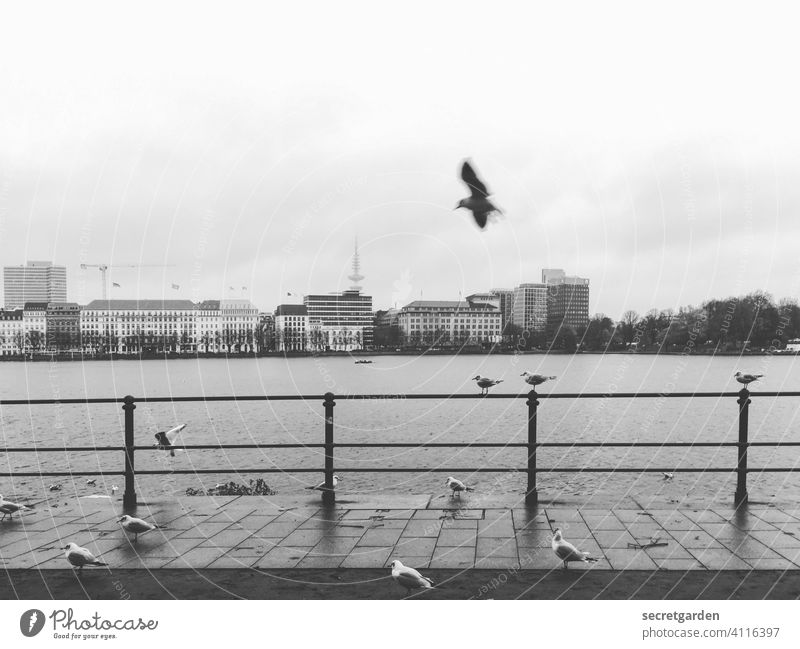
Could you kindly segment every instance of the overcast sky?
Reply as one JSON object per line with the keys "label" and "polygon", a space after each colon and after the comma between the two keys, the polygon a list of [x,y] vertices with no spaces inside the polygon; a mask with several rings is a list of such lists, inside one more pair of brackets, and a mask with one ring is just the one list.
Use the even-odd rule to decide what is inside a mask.
{"label": "overcast sky", "polygon": [[[618,317],[627,309],[668,308],[762,288],[779,297],[800,295],[800,227],[798,45],[794,15],[673,1],[648,10],[639,3],[543,4],[532,10],[485,3],[275,3],[269,11],[231,2],[170,7],[140,2],[123,7],[102,3],[8,4],[0,28],[0,264],[49,259],[68,267],[69,299],[84,303],[101,296],[98,272],[78,269],[84,263],[172,265],[113,270],[113,297],[181,297],[195,300],[246,295],[265,311],[289,300],[286,295],[347,289],[354,236],[359,235],[364,288],[379,309],[417,299],[444,299],[540,279],[541,267],[557,267],[591,279],[591,310]],[[505,215],[480,232],[456,202],[467,193],[457,176],[463,158],[471,157]]]}

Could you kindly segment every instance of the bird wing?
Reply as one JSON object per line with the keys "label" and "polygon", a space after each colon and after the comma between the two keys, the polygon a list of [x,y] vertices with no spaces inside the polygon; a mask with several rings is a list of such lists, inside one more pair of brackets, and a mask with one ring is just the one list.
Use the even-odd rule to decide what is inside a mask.
{"label": "bird wing", "polygon": [[[477,198],[486,198],[490,193],[485,184],[478,178],[476,173],[468,161],[465,161],[462,166],[461,175],[462,180],[467,184],[470,189],[472,197]],[[486,216],[484,213],[483,218],[483,224],[479,223],[480,226],[484,228]],[[476,220],[478,220],[478,216],[476,213]]]}
{"label": "bird wing", "polygon": [[404,567],[397,570],[396,580],[403,586],[407,588],[427,588],[432,586],[432,581],[424,577],[415,569],[403,566]]}
{"label": "bird wing", "polygon": [[165,435],[166,439],[168,440],[170,444],[173,444],[178,434],[185,428],[185,423],[175,427],[166,432]]}
{"label": "bird wing", "polygon": [[96,559],[92,553],[85,548],[77,547],[69,551],[67,557],[70,562],[75,565],[79,565],[96,562]]}
{"label": "bird wing", "polygon": [[466,489],[466,485],[461,481],[457,479],[453,479],[451,482],[451,489],[463,490]]}
{"label": "bird wing", "polygon": [[125,526],[129,531],[136,533],[140,533],[148,531],[154,529],[155,526],[141,519],[134,518],[127,522]]}
{"label": "bird wing", "polygon": [[569,559],[580,560],[580,561],[584,560],[584,554],[577,549],[574,545],[564,540],[557,543],[555,550],[557,556],[563,560]]}
{"label": "bird wing", "polygon": [[486,226],[488,218],[488,213],[484,212],[479,212],[473,211],[472,213],[475,221],[478,226],[482,229]]}

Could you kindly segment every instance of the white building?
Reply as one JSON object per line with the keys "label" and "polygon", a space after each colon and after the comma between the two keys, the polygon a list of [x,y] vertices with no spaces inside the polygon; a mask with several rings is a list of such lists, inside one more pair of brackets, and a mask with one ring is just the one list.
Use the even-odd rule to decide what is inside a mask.
{"label": "white building", "polygon": [[17,309],[15,310],[0,310],[0,356],[21,354],[25,344],[25,332],[23,322],[23,309]]}
{"label": "white building", "polygon": [[47,345],[47,302],[26,302],[23,311],[23,328],[25,335],[25,352],[43,351]]}
{"label": "white building", "polygon": [[492,305],[466,301],[415,301],[402,308],[398,317],[398,323],[405,337],[405,344],[412,346],[421,345],[443,347],[449,347],[478,344],[482,345],[500,343],[502,334],[502,316],[499,308]]}
{"label": "white building", "polygon": [[22,308],[26,302],[66,302],[67,291],[66,274],[66,266],[56,266],[48,261],[28,261],[26,265],[12,266],[7,266],[3,268],[4,284],[4,301],[7,309],[13,309]]}
{"label": "white building", "polygon": [[274,313],[274,324],[275,346],[277,351],[307,351],[309,343],[309,319],[306,305],[278,305]]}
{"label": "white building", "polygon": [[220,307],[220,319],[222,342],[222,351],[229,353],[241,353],[257,351],[256,332],[258,326],[259,314],[258,310],[248,299],[224,299],[219,301]]}
{"label": "white building", "polygon": [[524,283],[514,289],[512,312],[512,323],[521,329],[543,334],[547,328],[548,308],[548,293],[547,284],[541,283]]}

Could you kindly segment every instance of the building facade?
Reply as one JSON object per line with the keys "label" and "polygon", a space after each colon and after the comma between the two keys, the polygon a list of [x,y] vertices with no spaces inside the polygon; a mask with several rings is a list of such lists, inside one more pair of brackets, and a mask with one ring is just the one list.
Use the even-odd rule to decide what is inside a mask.
{"label": "building facade", "polygon": [[548,319],[548,300],[547,285],[542,283],[524,283],[514,289],[512,311],[512,324],[524,330],[539,333],[544,333],[547,327]]}
{"label": "building facade", "polygon": [[46,308],[46,331],[47,349],[54,352],[80,350],[81,346],[80,316],[81,308],[77,303],[60,303],[50,302]]}
{"label": "building facade", "polygon": [[422,300],[412,302],[401,309],[397,320],[403,335],[405,346],[415,347],[419,346],[449,348],[470,345],[488,345],[501,342],[502,332],[502,318],[499,308],[489,304],[465,301],[427,301]]}
{"label": "building facade", "polygon": [[307,310],[309,333],[309,348],[313,351],[350,351],[371,348],[373,340],[374,315],[372,309],[372,297],[361,294],[359,290],[352,289],[337,293],[304,296],[304,304]]}
{"label": "building facade", "polygon": [[247,353],[257,351],[256,338],[256,333],[258,325],[258,310],[248,299],[222,299],[220,303],[220,318],[222,337],[222,351],[228,353]]}
{"label": "building facade", "polygon": [[576,333],[588,324],[589,318],[589,306],[590,284],[589,279],[567,275],[553,279],[548,285],[547,337],[551,340],[566,332]]}
{"label": "building facade", "polygon": [[25,338],[24,353],[30,353],[44,351],[47,346],[47,302],[26,302],[23,308],[23,326],[25,334]]}
{"label": "building facade", "polygon": [[274,313],[275,349],[281,352],[307,351],[309,345],[309,318],[307,309],[305,305],[287,305],[278,305]]}
{"label": "building facade", "polygon": [[4,267],[3,271],[4,289],[4,301],[6,309],[14,309],[23,308],[26,302],[66,302],[67,296],[66,267],[53,265],[50,261],[28,261],[25,265]]}
{"label": "building facade", "polygon": [[25,344],[25,331],[23,323],[23,309],[15,309],[13,310],[0,310],[0,355],[7,356],[20,354],[24,348]]}
{"label": "building facade", "polygon": [[514,292],[513,289],[501,289],[493,289],[489,292],[499,298],[499,306],[502,318],[502,325],[504,334],[507,333],[508,326],[512,324],[514,296]]}

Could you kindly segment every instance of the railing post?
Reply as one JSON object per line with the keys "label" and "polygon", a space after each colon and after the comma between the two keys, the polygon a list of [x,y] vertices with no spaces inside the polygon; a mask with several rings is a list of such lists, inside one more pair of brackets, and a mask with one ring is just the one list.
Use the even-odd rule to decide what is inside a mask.
{"label": "railing post", "polygon": [[128,510],[137,508],[137,499],[135,491],[134,478],[135,474],[134,467],[134,411],[136,407],[134,396],[128,395],[124,397],[123,409],[125,413],[125,490],[123,496],[123,509]]}
{"label": "railing post", "polygon": [[334,394],[330,392],[324,394],[325,422],[325,468],[324,472],[325,480],[325,487],[322,493],[322,500],[324,505],[331,505],[335,503],[335,491],[333,482],[334,470],[334,426],[333,409],[335,405]]}
{"label": "railing post", "polygon": [[739,399],[736,401],[739,405],[739,430],[738,451],[737,474],[737,485],[735,493],[735,504],[737,507],[747,503],[748,499],[747,486],[747,467],[748,441],[748,424],[749,404],[751,403],[749,390],[745,386],[739,393]]}
{"label": "railing post", "polygon": [[537,421],[538,395],[534,389],[529,392],[527,403],[528,407],[528,441],[527,486],[525,502],[530,506],[536,506],[538,503],[538,495],[536,483]]}

